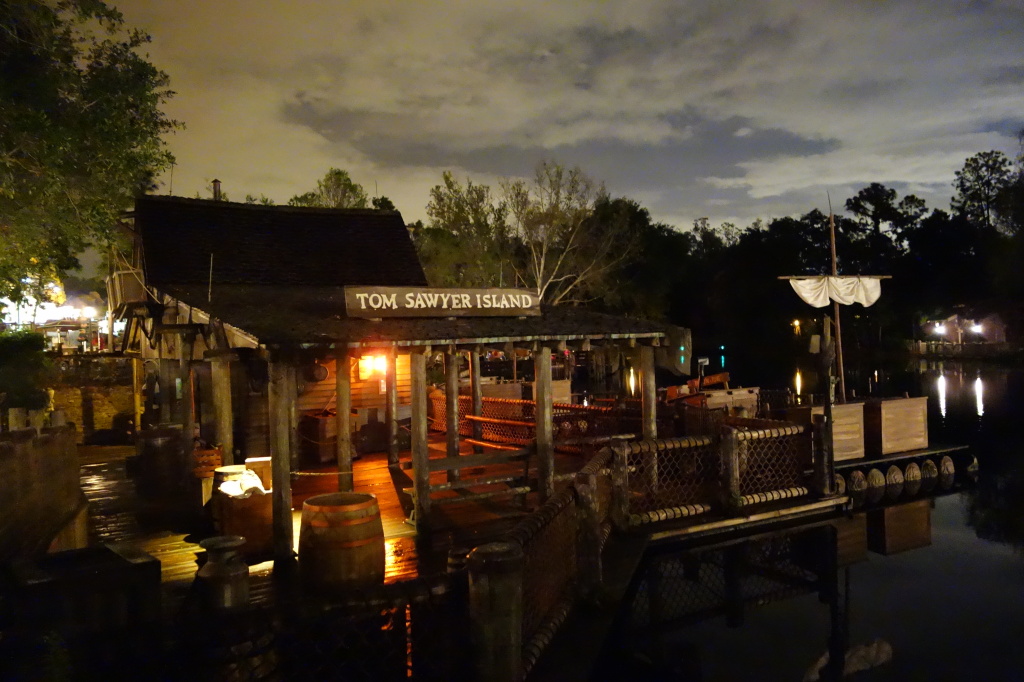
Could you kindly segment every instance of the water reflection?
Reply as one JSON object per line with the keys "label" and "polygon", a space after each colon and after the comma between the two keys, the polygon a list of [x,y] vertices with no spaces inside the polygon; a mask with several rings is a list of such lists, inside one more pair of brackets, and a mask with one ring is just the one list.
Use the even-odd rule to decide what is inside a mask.
{"label": "water reflection", "polygon": [[[621,644],[601,673],[601,679],[779,679],[802,680],[835,679],[888,664],[893,657],[894,645],[881,633],[850,627],[854,588],[849,567],[868,560],[868,552],[891,556],[931,545],[931,503],[928,499],[877,508],[851,516],[767,533],[739,543],[731,542],[649,553],[631,587],[630,604],[615,640]],[[781,614],[787,620],[772,632],[786,635],[758,641],[760,633],[737,629],[744,625],[763,626],[765,613]],[[743,642],[737,639],[740,631],[748,636]]]}
{"label": "water reflection", "polygon": [[979,375],[974,382],[974,388],[976,399],[976,412],[979,417],[984,416],[983,386],[982,378]]}
{"label": "water reflection", "polygon": [[940,374],[937,379],[936,386],[938,394],[939,410],[942,417],[946,418],[946,379],[944,374]]}

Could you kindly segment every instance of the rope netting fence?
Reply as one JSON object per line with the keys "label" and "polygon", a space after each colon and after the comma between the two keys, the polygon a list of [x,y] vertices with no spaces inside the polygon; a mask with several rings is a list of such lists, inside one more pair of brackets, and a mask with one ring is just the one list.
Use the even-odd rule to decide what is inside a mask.
{"label": "rope netting fence", "polygon": [[522,618],[523,676],[527,675],[564,622],[578,598],[582,596],[588,578],[582,575],[583,565],[599,556],[611,529],[608,517],[610,510],[610,450],[605,449],[585,465],[572,485],[562,489],[536,512],[523,520],[507,534],[506,539],[519,544],[523,550],[522,591],[523,614]]}
{"label": "rope netting fence", "polygon": [[749,607],[757,607],[817,590],[821,580],[808,558],[808,548],[816,539],[813,533],[774,536],[724,548],[714,548],[649,557],[635,585],[635,594],[627,621],[627,628],[634,636],[645,637],[644,632],[668,626],[679,627],[716,617],[734,615]]}

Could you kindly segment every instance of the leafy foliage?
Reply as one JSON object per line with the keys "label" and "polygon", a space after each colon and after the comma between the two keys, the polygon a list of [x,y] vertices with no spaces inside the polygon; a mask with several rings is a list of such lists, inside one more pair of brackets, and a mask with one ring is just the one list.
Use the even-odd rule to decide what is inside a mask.
{"label": "leafy foliage", "polygon": [[493,196],[490,186],[474,184],[469,178],[463,185],[449,172],[445,172],[442,179],[443,183],[431,189],[427,212],[429,224],[413,234],[428,280],[435,286],[511,286],[516,281],[512,261],[515,251],[509,230],[507,205]]}
{"label": "leafy foliage", "polygon": [[0,152],[0,230],[6,247],[0,254],[0,294],[20,301],[27,294],[22,280],[47,281],[79,266],[75,255],[90,243],[108,244],[117,240],[116,226],[121,212],[130,207],[135,195],[153,187],[155,175],[173,161],[161,137],[179,125],[162,114],[161,105],[173,94],[167,89],[168,77],[138,52],[150,39],[145,33],[125,27],[120,13],[98,0],[61,0],[54,2],[15,0],[3,3],[0,13]]}
{"label": "leafy foliage", "polygon": [[299,206],[329,208],[368,208],[368,197],[363,187],[352,179],[347,171],[335,168],[330,168],[322,179],[318,181],[316,190],[292,197],[287,203],[292,206]]}
{"label": "leafy foliage", "polygon": [[45,340],[41,334],[30,332],[0,332],[0,408],[5,409],[15,407],[31,409],[40,409],[48,403],[48,395],[44,388],[48,380],[52,378],[52,368],[44,354]]}

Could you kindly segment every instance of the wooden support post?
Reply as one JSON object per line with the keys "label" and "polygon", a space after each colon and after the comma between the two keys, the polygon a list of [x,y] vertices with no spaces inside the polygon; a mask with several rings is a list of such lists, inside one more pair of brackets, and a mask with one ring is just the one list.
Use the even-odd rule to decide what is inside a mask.
{"label": "wooden support post", "polygon": [[613,455],[611,477],[612,489],[611,516],[614,526],[619,530],[626,530],[629,526],[629,494],[628,461],[627,446],[621,443],[617,443],[612,446]]}
{"label": "wooden support post", "polygon": [[350,353],[347,346],[341,346],[335,351],[336,399],[336,429],[337,433],[336,456],[338,475],[338,490],[344,492],[351,492],[353,488],[353,451],[351,433],[351,380]]}
{"label": "wooden support post", "polygon": [[470,628],[473,647],[472,653],[476,679],[491,682],[520,682],[522,674],[523,645],[522,641],[523,601],[523,550],[517,542],[494,542],[477,547],[468,556],[469,586]]}
{"label": "wooden support post", "polygon": [[741,509],[740,465],[739,460],[740,447],[736,429],[726,427],[723,433],[721,443],[721,453],[724,479],[723,483],[724,495],[723,505],[728,512],[735,514]]}
{"label": "wooden support post", "polygon": [[140,432],[142,428],[142,416],[143,412],[142,393],[142,387],[145,383],[144,365],[141,358],[136,357],[131,359],[132,372],[133,378],[133,421],[136,433]]}
{"label": "wooden support post", "polygon": [[298,368],[293,364],[289,363],[286,368],[287,373],[286,377],[287,383],[287,395],[291,396],[289,403],[289,411],[288,415],[289,421],[289,449],[292,470],[297,470],[300,468],[299,461],[299,443],[297,406],[298,388]]}
{"label": "wooden support post", "polygon": [[414,510],[413,515],[417,532],[425,532],[428,527],[427,523],[431,507],[428,439],[427,435],[428,425],[426,378],[426,358],[423,352],[415,350],[410,355],[411,391],[411,455],[413,470],[414,494]]}
{"label": "wooden support post", "polygon": [[293,555],[293,536],[290,470],[291,454],[288,450],[291,442],[289,434],[290,426],[290,408],[296,397],[288,393],[288,369],[281,361],[270,363],[268,393],[270,412],[272,484],[273,553],[276,559],[290,559]]}
{"label": "wooden support post", "polygon": [[172,370],[171,362],[166,351],[164,341],[161,336],[157,341],[158,353],[158,379],[160,390],[159,413],[158,422],[162,424],[171,423],[173,419],[172,408],[175,389],[174,374]]}
{"label": "wooden support post", "polygon": [[[482,378],[480,374],[481,369],[480,354],[480,347],[470,350],[471,378],[472,412],[474,416],[482,416],[483,411]],[[473,429],[473,438],[480,441],[483,437],[483,424],[479,422],[474,422],[472,427]],[[473,445],[474,452],[478,454],[482,453],[483,449],[480,445]]]}
{"label": "wooden support post", "polygon": [[179,378],[181,385],[181,399],[179,403],[179,422],[183,427],[183,439],[186,455],[189,456],[193,449],[194,443],[194,399],[192,387],[191,370],[192,351],[195,338],[193,333],[179,333],[177,341],[178,346]]}
{"label": "wooden support post", "polygon": [[641,402],[642,408],[642,429],[644,439],[653,440],[657,438],[657,398],[655,374],[654,348],[650,346],[642,346],[639,353],[640,357]]}
{"label": "wooden support post", "polygon": [[233,413],[231,383],[231,361],[236,357],[229,354],[219,354],[208,358],[210,364],[212,393],[216,431],[216,441],[221,445],[223,464],[230,465],[234,463],[233,422]]}
{"label": "wooden support post", "polygon": [[536,443],[538,462],[538,482],[541,501],[547,500],[554,492],[553,400],[551,370],[551,348],[542,345],[535,353],[534,359],[535,369],[536,411]]}
{"label": "wooden support post", "polygon": [[[458,352],[453,346],[445,351],[446,403],[446,454],[448,458],[457,458],[460,453],[459,431],[460,423],[458,408],[459,408],[459,357]],[[448,482],[458,481],[460,477],[459,469],[448,469],[447,474]]]}
{"label": "wooden support post", "polygon": [[848,566],[840,569],[838,558],[839,545],[838,538],[838,529],[834,526],[826,526],[828,549],[828,559],[824,573],[819,579],[823,586],[824,596],[829,606],[830,620],[830,628],[828,641],[829,661],[823,671],[822,679],[833,680],[845,679],[844,673],[846,657],[849,647],[849,588],[850,570]]}
{"label": "wooden support post", "polygon": [[385,383],[386,394],[385,399],[385,420],[387,432],[387,446],[388,464],[392,466],[399,464],[398,412],[397,367],[397,352],[395,347],[391,347],[385,355],[387,364]]}
{"label": "wooden support post", "polygon": [[579,565],[579,587],[581,596],[585,599],[593,599],[602,583],[603,575],[601,551],[601,543],[600,520],[597,496],[597,475],[593,473],[577,473],[574,486],[579,512],[579,524],[577,534],[577,553]]}
{"label": "wooden support post", "polygon": [[812,453],[814,494],[823,497],[829,497],[835,494],[835,477],[834,454],[832,450],[831,425],[825,414],[814,414],[812,418]]}

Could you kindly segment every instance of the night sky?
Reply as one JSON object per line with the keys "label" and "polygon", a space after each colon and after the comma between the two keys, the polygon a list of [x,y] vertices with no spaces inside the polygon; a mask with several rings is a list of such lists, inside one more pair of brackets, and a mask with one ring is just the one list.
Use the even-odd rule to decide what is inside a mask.
{"label": "night sky", "polygon": [[[1016,155],[1016,132],[1024,126],[1024,6],[1019,0],[960,2],[929,0],[815,2],[795,0],[680,2],[425,1],[227,0],[199,4],[161,0],[113,0],[129,24],[151,32],[150,60],[170,74],[176,95],[165,111],[188,126],[168,140],[178,162],[173,172],[173,194],[195,197],[216,176],[232,201],[261,192],[278,202],[312,189],[330,166],[346,169],[370,193],[390,196],[407,220],[424,219],[429,190],[446,170],[479,183],[497,184],[502,177],[529,175],[541,159],[579,165],[613,195],[635,198],[658,220],[686,228],[699,216],[739,224],[827,208],[826,190],[836,208],[871,181],[922,197],[930,208],[948,209],[953,173],[973,154],[995,148]],[[161,194],[171,191],[171,175],[165,173]]]}

